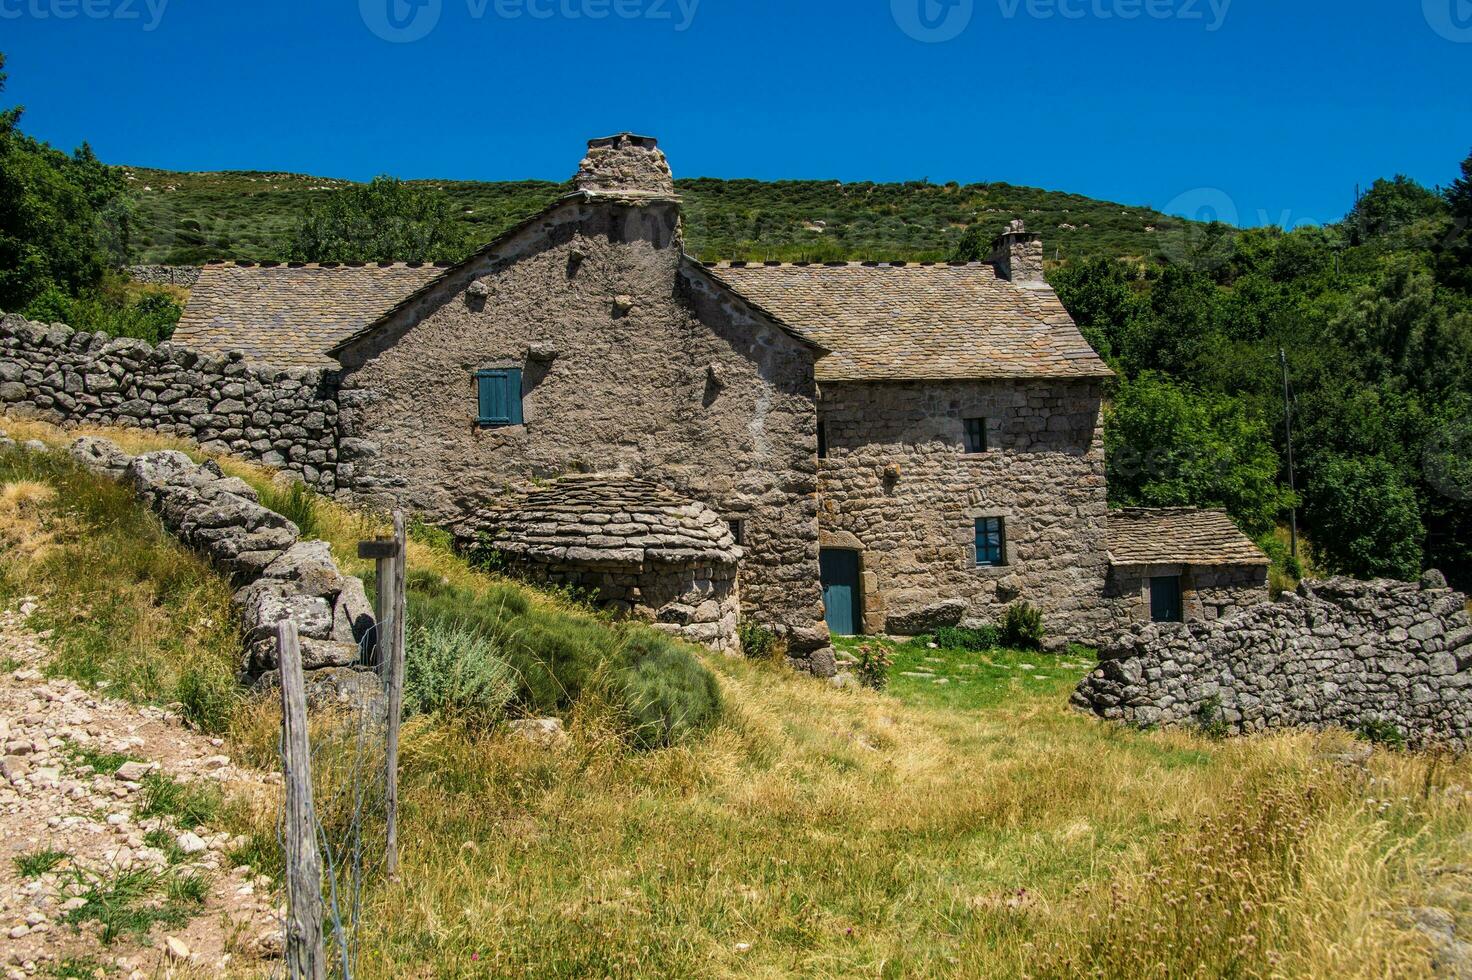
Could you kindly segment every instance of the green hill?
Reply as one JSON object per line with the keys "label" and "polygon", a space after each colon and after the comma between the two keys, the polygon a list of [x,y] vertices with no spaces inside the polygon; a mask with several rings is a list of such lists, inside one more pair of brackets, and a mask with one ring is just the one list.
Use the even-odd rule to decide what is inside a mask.
{"label": "green hill", "polygon": [[[1105,256],[1155,260],[1169,236],[1193,224],[1147,208],[1099,201],[1079,195],[999,183],[937,185],[924,181],[890,184],[805,180],[771,182],[698,178],[677,182],[685,201],[687,247],[702,259],[805,260],[946,260],[967,227],[979,224],[989,235],[1017,217],[1042,234],[1051,260]],[[294,174],[253,172],[187,173],[124,167],[139,223],[132,241],[138,262],[188,264],[214,259],[268,261],[285,259],[288,239],[308,199],[352,182]],[[568,190],[568,185],[544,181],[493,182],[418,181],[446,192],[460,216],[466,254]]]}

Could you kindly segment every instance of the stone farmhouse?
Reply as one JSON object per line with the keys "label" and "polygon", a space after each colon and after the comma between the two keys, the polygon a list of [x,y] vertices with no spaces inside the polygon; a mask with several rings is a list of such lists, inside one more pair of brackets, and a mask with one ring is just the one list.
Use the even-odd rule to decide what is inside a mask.
{"label": "stone farmhouse", "polygon": [[1266,557],[1221,514],[1180,511],[1109,513],[1100,418],[1109,371],[1043,279],[1042,242],[1016,221],[987,263],[702,264],[682,250],[680,201],[666,159],[652,139],[626,134],[592,141],[570,193],[456,265],[209,265],[202,270],[173,343],[210,358],[239,359],[305,378],[329,399],[331,437],[297,444],[272,432],[252,440],[249,417],[219,442],[293,468],[320,488],[379,506],[404,505],[538,577],[598,589],[605,601],[720,649],[734,646],[738,619],[767,623],[787,638],[793,661],[822,676],[834,672],[830,633],[916,633],[945,625],[997,619],[1015,600],[1039,606],[1053,639],[1095,642],[1132,621],[1212,617],[1266,599]]}

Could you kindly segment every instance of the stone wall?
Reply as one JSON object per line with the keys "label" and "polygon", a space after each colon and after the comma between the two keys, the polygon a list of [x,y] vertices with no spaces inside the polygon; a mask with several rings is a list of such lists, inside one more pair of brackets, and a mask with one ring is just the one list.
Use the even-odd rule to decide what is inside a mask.
{"label": "stone wall", "polygon": [[1264,565],[1193,565],[1173,564],[1114,566],[1109,571],[1104,597],[1116,629],[1126,629],[1135,624],[1149,623],[1151,619],[1150,579],[1159,576],[1179,576],[1181,580],[1184,617],[1186,622],[1210,621],[1234,615],[1250,607],[1269,601],[1268,567]]}
{"label": "stone wall", "polygon": [[213,461],[196,464],[182,453],[166,451],[130,456],[106,439],[84,438],[73,443],[69,454],[86,468],[119,480],[132,488],[158,516],[167,530],[207,557],[238,586],[233,599],[244,633],[243,677],[269,685],[278,675],[276,624],[288,618],[296,623],[301,640],[303,665],[317,698],[329,689],[336,696],[377,696],[377,676],[362,665],[372,649],[375,622],[362,581],[340,572],[325,541],[300,542],[299,529],[286,518],[261,505],[254,489],[239,479],[225,477]]}
{"label": "stone wall", "polygon": [[647,621],[655,628],[672,636],[722,652],[735,652],[740,648],[736,633],[741,609],[736,565],[651,565],[643,567],[613,567],[606,565],[567,563],[551,564],[523,561],[508,570],[535,583],[569,587],[594,593],[603,609]]}
{"label": "stone wall", "polygon": [[166,285],[192,288],[198,283],[202,269],[198,266],[140,265],[126,267],[126,273],[133,282],[150,285]]}
{"label": "stone wall", "polygon": [[[1096,642],[1110,621],[1101,597],[1105,582],[1106,484],[1100,420],[1101,387],[1098,381],[823,384],[820,407],[828,453],[820,465],[821,527],[828,542],[862,549],[865,627],[868,632],[908,632],[917,624],[944,625],[936,618],[995,622],[1014,601],[1025,600],[1042,610],[1051,638]],[[1006,531],[1006,566],[976,567],[975,520],[982,517],[1003,517]],[[989,452],[975,456],[965,453],[964,419],[986,418]]]}
{"label": "stone wall", "polygon": [[1155,624],[1134,628],[1102,652],[1102,666],[1082,682],[1072,699],[1075,707],[1130,724],[1175,726],[1195,723],[1220,709],[1220,719],[1240,733],[1295,726],[1359,728],[1373,722],[1392,724],[1415,745],[1446,744],[1463,751],[1472,745],[1472,618],[1466,611],[1467,597],[1445,587],[1444,577],[1432,571],[1419,585],[1385,581],[1363,582],[1347,579],[1303,583],[1297,591],[1224,619],[1192,624]]}
{"label": "stone wall", "polygon": [[[824,676],[834,671],[818,576],[816,417],[813,349],[715,286],[682,259],[676,203],[657,199],[640,204],[575,198],[449,275],[441,286],[405,306],[375,333],[343,348],[341,484],[372,504],[403,504],[455,529],[466,526],[489,501],[571,473],[622,474],[654,481],[743,525],[742,599],[745,615],[781,629],[800,664]],[[512,367],[524,370],[524,424],[500,428],[478,427],[474,375],[477,369]]]}
{"label": "stone wall", "polygon": [[207,356],[167,342],[154,347],[143,341],[75,331],[63,325],[35,323],[13,314],[0,316],[0,403],[6,412],[37,417],[60,424],[114,425],[144,428],[193,440],[207,451],[232,454],[291,472],[326,493],[336,489],[337,441],[336,376],[330,372],[306,370],[285,371],[247,365],[240,355]]}

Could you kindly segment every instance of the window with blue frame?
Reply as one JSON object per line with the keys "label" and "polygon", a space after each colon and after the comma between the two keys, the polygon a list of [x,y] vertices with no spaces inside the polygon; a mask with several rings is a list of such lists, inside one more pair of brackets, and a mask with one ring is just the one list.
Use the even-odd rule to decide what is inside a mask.
{"label": "window with blue frame", "polygon": [[1003,518],[977,518],[975,525],[976,562],[978,567],[994,567],[1006,565],[1005,550],[1005,523]]}
{"label": "window with blue frame", "polygon": [[523,424],[522,395],[522,370],[518,368],[503,368],[477,371],[475,376],[478,402],[478,424],[485,428],[505,427]]}
{"label": "window with blue frame", "polygon": [[964,432],[965,450],[967,454],[983,454],[989,451],[986,427],[988,421],[984,418],[965,418],[964,423]]}

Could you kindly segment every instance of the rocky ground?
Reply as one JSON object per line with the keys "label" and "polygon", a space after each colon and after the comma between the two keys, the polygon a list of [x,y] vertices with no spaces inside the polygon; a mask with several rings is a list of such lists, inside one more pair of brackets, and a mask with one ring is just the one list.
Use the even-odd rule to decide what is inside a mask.
{"label": "rocky ground", "polygon": [[25,626],[32,602],[0,614],[0,903],[0,966],[8,979],[35,976],[175,976],[269,972],[280,949],[278,890],[272,881],[231,860],[230,853],[243,842],[188,822],[202,806],[189,801],[267,792],[279,775],[243,770],[221,754],[222,742],[189,730],[169,711],[107,699],[104,691],[42,676],[46,640]]}

